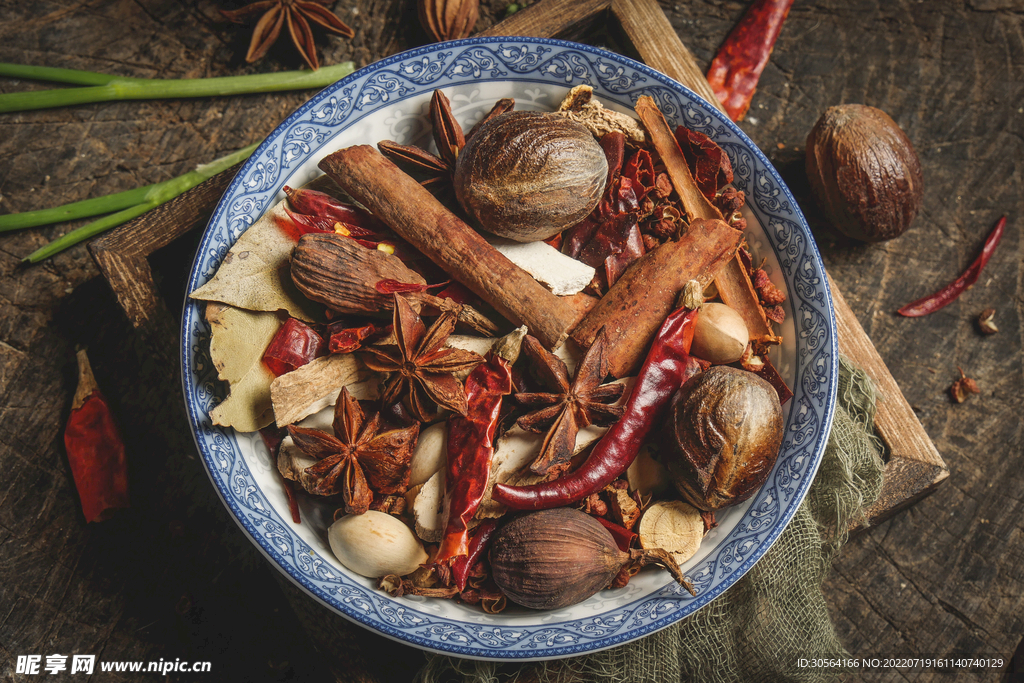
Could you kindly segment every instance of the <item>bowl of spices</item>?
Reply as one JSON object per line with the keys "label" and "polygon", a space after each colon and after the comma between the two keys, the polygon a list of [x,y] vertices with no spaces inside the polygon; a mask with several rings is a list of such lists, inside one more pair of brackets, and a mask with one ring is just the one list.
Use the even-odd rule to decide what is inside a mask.
{"label": "bowl of spices", "polygon": [[[776,170],[739,128],[685,87],[640,63],[600,49],[563,41],[526,38],[476,38],[431,45],[379,61],[324,89],[282,122],[239,171],[210,220],[191,271],[181,333],[182,376],[190,425],[213,485],[242,530],[273,565],[325,606],[364,627],[422,649],[478,659],[544,661],[613,647],[666,627],[710,603],[743,576],[777,539],[806,495],[824,451],[834,410],[838,362],[834,313],[822,262],[803,216]],[[693,435],[751,413],[757,428],[724,437],[750,460],[723,458],[724,447]],[[577,572],[556,565],[585,562]]]}

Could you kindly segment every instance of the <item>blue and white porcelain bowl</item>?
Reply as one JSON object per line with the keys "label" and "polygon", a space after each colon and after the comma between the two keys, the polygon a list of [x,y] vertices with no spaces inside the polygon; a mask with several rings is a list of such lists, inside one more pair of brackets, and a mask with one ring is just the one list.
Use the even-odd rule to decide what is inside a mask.
{"label": "blue and white porcelain bowl", "polygon": [[212,425],[207,413],[226,394],[209,359],[209,331],[199,303],[189,301],[184,308],[181,343],[184,396],[195,440],[214,486],[240,527],[277,568],[326,607],[378,633],[424,649],[477,659],[536,660],[566,657],[620,645],[672,624],[712,601],[742,577],[780,535],[807,492],[823,454],[834,411],[838,364],[834,311],[821,259],[801,212],[775,169],[739,128],[685,87],[640,63],[600,49],[562,41],[524,38],[481,38],[442,43],[400,54],[366,67],[320,92],[283,122],[245,163],[219,204],[202,239],[188,284],[189,293],[212,277],[230,246],[267,208],[284,198],[283,185],[299,186],[318,175],[317,160],[342,147],[388,139],[407,144],[429,145],[428,105],[433,90],[441,87],[451,100],[454,113],[468,130],[500,97],[515,97],[517,109],[553,111],[571,87],[587,83],[606,106],[628,113],[641,94],[653,97],[672,125],[683,124],[709,135],[729,153],[735,173],[734,185],[748,194],[748,241],[757,258],[765,258],[773,281],[788,294],[783,346],[774,361],[796,395],[785,407],[785,436],[777,463],[764,487],[746,503],[718,514],[719,526],[705,538],[697,555],[683,567],[699,593],[693,598],[661,571],[645,570],[625,588],[605,591],[570,608],[544,612],[512,608],[495,616],[450,600],[414,597],[392,598],[343,567],[333,556],[325,539],[331,513],[303,500],[301,525],[292,524],[284,491],[268,451],[257,434],[242,434]]}

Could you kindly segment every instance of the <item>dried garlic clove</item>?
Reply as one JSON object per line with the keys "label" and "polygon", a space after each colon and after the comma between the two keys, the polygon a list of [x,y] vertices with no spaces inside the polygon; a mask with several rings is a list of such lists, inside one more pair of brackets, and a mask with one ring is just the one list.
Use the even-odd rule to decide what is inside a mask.
{"label": "dried garlic clove", "polygon": [[420,488],[414,499],[412,506],[413,515],[415,522],[416,535],[425,541],[433,543],[440,542],[443,536],[443,528],[446,520],[444,513],[446,480],[444,468],[440,468]]}
{"label": "dried garlic clove", "polygon": [[328,530],[328,537],[332,551],[340,562],[355,573],[371,578],[377,578],[391,574],[403,576],[414,571],[429,558],[424,547],[409,528],[397,518],[385,513],[371,510],[361,515],[346,515],[333,524]]}
{"label": "dried garlic clove", "polygon": [[676,562],[681,565],[696,553],[704,534],[704,524],[699,510],[682,501],[661,501],[654,504],[645,511],[637,529],[642,547],[646,549],[663,549],[672,555]]}
{"label": "dried garlic clove", "polygon": [[445,466],[446,460],[447,428],[447,421],[442,421],[429,426],[421,432],[410,462],[410,475],[409,486],[413,487],[424,483]]}

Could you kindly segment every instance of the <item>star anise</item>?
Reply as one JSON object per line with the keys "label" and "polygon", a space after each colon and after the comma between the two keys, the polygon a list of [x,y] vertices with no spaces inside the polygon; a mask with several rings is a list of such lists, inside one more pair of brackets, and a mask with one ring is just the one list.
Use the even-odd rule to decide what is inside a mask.
{"label": "star anise", "polygon": [[283,25],[287,24],[292,39],[306,63],[314,70],[319,68],[315,45],[309,21],[349,39],[354,36],[354,31],[323,5],[330,5],[332,0],[260,0],[233,11],[220,10],[222,15],[237,23],[259,12],[264,12],[256,25],[246,57],[247,62],[252,63],[262,58],[272,44],[278,39]]}
{"label": "star anise", "polygon": [[450,102],[441,90],[435,90],[431,99],[430,112],[433,138],[438,150],[437,155],[415,146],[400,145],[394,142],[385,140],[378,143],[378,148],[383,155],[402,167],[426,176],[421,182],[423,186],[440,191],[450,188],[457,157],[466,143],[475,133],[481,124],[500,114],[513,110],[514,100],[510,98],[500,99],[487,115],[466,135],[452,113]]}
{"label": "star anise", "polygon": [[547,406],[534,410],[516,421],[521,428],[540,433],[547,429],[540,454],[530,467],[535,474],[544,475],[554,468],[568,463],[573,454],[578,431],[590,425],[609,426],[621,417],[623,410],[621,406],[606,405],[618,399],[624,391],[624,385],[619,383],[600,384],[608,374],[608,363],[605,353],[606,336],[602,330],[577,367],[575,376],[570,386],[567,367],[563,361],[545,349],[538,340],[530,336],[524,338],[523,347],[542,383],[555,393],[516,393],[515,398],[520,404],[528,406]]}
{"label": "star anise", "polygon": [[429,330],[404,297],[395,293],[393,328],[397,344],[364,347],[363,361],[372,370],[391,373],[384,385],[381,398],[383,405],[389,406],[401,400],[415,419],[426,422],[437,414],[433,405],[442,406],[462,415],[467,413],[467,403],[463,385],[452,373],[471,368],[484,361],[482,357],[473,352],[444,346],[448,337],[454,330],[457,319],[454,311],[443,311]]}
{"label": "star anise", "polygon": [[419,434],[419,424],[397,429],[387,429],[377,413],[366,420],[363,410],[347,389],[343,388],[337,401],[333,423],[334,435],[321,431],[289,425],[288,430],[297,447],[306,455],[318,461],[302,470],[300,481],[309,493],[326,496],[342,493],[346,513],[362,514],[369,509],[375,491],[380,494],[403,493],[408,486],[411,456]]}

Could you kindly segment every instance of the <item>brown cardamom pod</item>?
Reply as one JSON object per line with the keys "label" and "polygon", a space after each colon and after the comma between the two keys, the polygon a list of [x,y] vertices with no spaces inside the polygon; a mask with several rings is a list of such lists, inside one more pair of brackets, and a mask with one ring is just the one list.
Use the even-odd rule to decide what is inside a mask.
{"label": "brown cardamom pod", "polygon": [[295,285],[307,298],[325,305],[333,311],[345,314],[363,314],[391,310],[393,306],[393,295],[382,293],[375,288],[380,280],[395,280],[402,283],[425,284],[423,277],[406,267],[400,259],[383,251],[365,248],[344,236],[328,233],[312,233],[300,237],[291,261],[291,276]]}
{"label": "brown cardamom pod", "polygon": [[437,41],[453,40],[468,37],[472,32],[479,15],[479,0],[418,0],[417,4],[420,22],[426,31]]}

